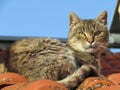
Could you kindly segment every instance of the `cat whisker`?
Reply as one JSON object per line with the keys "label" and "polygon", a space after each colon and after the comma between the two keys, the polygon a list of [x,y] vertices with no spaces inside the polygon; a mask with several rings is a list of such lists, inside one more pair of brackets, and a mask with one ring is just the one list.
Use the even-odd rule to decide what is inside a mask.
{"label": "cat whisker", "polygon": [[108,46],[103,43],[99,42],[97,42],[99,48],[102,48],[104,53],[106,53],[106,55],[112,54],[111,53],[111,52],[108,47],[105,46]]}

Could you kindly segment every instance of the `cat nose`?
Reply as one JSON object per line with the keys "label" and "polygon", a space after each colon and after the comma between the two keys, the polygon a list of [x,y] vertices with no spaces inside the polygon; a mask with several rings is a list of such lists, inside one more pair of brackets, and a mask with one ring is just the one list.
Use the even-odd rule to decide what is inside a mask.
{"label": "cat nose", "polygon": [[90,41],[92,42],[89,42],[89,46],[90,48],[94,48],[95,46],[95,45],[94,41]]}
{"label": "cat nose", "polygon": [[87,38],[87,40],[91,45],[94,41],[94,40],[93,36],[89,35]]}
{"label": "cat nose", "polygon": [[91,45],[93,42],[92,38],[91,40],[88,40],[88,41]]}

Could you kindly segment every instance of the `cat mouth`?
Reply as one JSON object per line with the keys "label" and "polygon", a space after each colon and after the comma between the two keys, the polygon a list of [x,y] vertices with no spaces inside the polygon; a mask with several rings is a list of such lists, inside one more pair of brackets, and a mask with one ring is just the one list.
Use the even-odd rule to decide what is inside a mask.
{"label": "cat mouth", "polygon": [[87,49],[94,49],[95,47],[95,45],[89,45],[89,46],[85,48]]}
{"label": "cat mouth", "polygon": [[93,45],[91,45],[85,48],[86,53],[87,52],[94,52],[95,48],[95,46]]}
{"label": "cat mouth", "polygon": [[94,48],[90,47],[92,48],[88,48],[85,50],[94,50]]}

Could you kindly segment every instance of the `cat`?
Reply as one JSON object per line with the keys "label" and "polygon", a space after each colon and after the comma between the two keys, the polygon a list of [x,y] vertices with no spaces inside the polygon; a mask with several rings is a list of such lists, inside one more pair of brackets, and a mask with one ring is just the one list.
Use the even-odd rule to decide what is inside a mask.
{"label": "cat", "polygon": [[20,74],[27,78],[28,80],[32,81],[42,79],[48,79],[56,81],[59,83],[63,84],[70,90],[75,90],[76,87],[86,78],[90,76],[100,76],[100,72],[101,68],[100,62],[96,55],[97,54],[101,55],[99,53],[103,50],[107,51],[108,40],[109,36],[107,28],[107,13],[108,12],[104,11],[95,19],[80,19],[75,13],[71,12],[70,15],[70,31],[69,31],[67,43],[64,43],[56,39],[50,38],[30,38],[19,40],[12,44],[9,50],[9,59],[7,63],[8,71],[15,72]]}

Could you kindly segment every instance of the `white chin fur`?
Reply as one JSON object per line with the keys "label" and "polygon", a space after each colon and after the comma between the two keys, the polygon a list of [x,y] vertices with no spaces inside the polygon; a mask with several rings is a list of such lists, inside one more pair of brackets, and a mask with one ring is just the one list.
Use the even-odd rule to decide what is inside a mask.
{"label": "white chin fur", "polygon": [[88,46],[83,45],[85,46],[79,44],[75,44],[71,46],[73,47],[72,48],[78,51],[84,52],[93,53],[95,48],[88,48]]}
{"label": "white chin fur", "polygon": [[90,49],[86,49],[85,52],[92,53],[94,52],[94,49],[92,48],[88,48]]}

